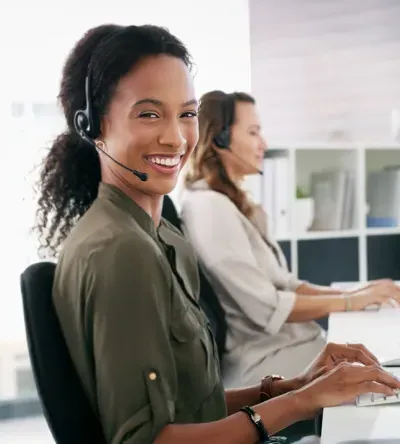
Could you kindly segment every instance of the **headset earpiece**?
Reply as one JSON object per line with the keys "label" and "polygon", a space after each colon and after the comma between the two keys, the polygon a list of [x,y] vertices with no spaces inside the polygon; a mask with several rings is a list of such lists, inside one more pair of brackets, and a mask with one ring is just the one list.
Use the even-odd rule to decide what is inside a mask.
{"label": "headset earpiece", "polygon": [[82,133],[87,133],[87,129],[89,125],[86,114],[85,114],[83,110],[77,110],[74,116],[74,125],[76,132],[80,135],[82,135]]}
{"label": "headset earpiece", "polygon": [[233,97],[227,93],[226,98],[224,105],[223,114],[223,118],[224,124],[222,129],[219,134],[214,137],[213,141],[216,146],[221,149],[230,149],[230,130],[234,120],[234,109],[235,105]]}
{"label": "headset earpiece", "polygon": [[213,141],[216,146],[221,149],[229,149],[230,147],[230,129],[226,126],[218,135],[214,137]]}
{"label": "headset earpiece", "polygon": [[93,112],[90,93],[91,89],[90,79],[90,75],[88,74],[85,79],[85,109],[77,110],[74,116],[74,122],[75,130],[83,137],[82,132],[88,139],[94,139],[98,136],[100,131],[98,123],[94,117]]}
{"label": "headset earpiece", "polygon": [[119,166],[132,173],[143,182],[148,180],[148,174],[129,167],[126,165],[120,162],[112,156],[105,150],[95,143],[95,139],[100,135],[100,119],[97,120],[92,108],[91,97],[90,69],[85,80],[85,97],[86,103],[84,109],[77,110],[74,115],[73,123],[75,129],[79,136],[94,148],[110,159]]}

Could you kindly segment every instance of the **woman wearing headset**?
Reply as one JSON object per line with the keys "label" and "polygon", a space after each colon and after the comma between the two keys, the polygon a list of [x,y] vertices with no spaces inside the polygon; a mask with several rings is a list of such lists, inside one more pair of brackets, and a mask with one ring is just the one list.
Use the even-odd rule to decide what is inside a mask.
{"label": "woman wearing headset", "polygon": [[342,294],[328,287],[322,287],[300,281],[288,272],[285,259],[278,244],[267,232],[266,216],[260,207],[253,205],[241,188],[241,182],[246,175],[256,173],[262,166],[266,144],[261,134],[261,125],[253,97],[243,93],[226,94],[220,90],[204,94],[200,102],[199,121],[199,141],[189,161],[189,168],[182,203],[182,217],[185,231],[196,251],[201,263],[220,299],[226,313],[228,327],[227,338],[227,352],[223,360],[223,370],[224,382],[227,388],[256,383],[265,373],[276,373],[290,378],[302,371],[324,347],[325,342],[320,326],[314,321],[333,312],[348,310],[361,310],[371,304],[384,302],[390,298],[400,299],[400,289],[390,280],[378,281],[361,290]]}
{"label": "woman wearing headset", "polygon": [[[198,280],[196,260],[190,246],[176,230],[160,218],[163,196],[175,187],[179,173],[198,140],[197,108],[190,69],[190,57],[184,45],[166,30],[152,26],[128,26],[105,25],[89,30],[71,52],[64,67],[59,95],[67,123],[67,130],[57,137],[46,156],[41,174],[38,228],[42,236],[42,245],[58,256],[53,292],[53,300],[71,356],[86,393],[102,425],[106,442],[116,444],[154,443],[159,444],[200,443],[213,442],[234,444],[266,442],[266,431],[273,433],[293,422],[314,415],[320,408],[352,399],[358,394],[373,390],[391,394],[400,384],[376,364],[376,359],[362,346],[329,345],[306,373],[286,381],[269,379],[248,389],[225,392],[221,383],[215,345],[206,320],[197,302]],[[340,362],[344,359],[363,362],[366,367],[359,367]],[[253,410],[239,410],[246,405],[256,405]],[[274,398],[260,404],[267,397]]]}

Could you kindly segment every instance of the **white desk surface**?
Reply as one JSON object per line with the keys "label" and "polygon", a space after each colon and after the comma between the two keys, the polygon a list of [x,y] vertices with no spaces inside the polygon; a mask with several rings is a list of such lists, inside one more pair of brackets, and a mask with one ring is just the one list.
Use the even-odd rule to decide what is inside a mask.
{"label": "white desk surface", "polygon": [[[324,409],[321,444],[345,444],[352,440],[366,440],[360,442],[373,444],[375,440],[391,439],[400,444],[400,404],[395,404],[382,406],[358,407],[352,404],[343,406]],[[383,309],[376,312],[335,313],[331,315],[329,321],[328,338],[329,342],[346,343],[364,343],[378,358],[395,355],[400,358],[400,310],[392,309]]]}

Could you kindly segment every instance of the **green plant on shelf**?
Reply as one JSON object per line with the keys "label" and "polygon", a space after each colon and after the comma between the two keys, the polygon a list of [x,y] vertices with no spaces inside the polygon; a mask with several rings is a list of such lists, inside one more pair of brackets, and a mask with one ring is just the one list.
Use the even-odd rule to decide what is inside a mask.
{"label": "green plant on shelf", "polygon": [[311,196],[303,190],[300,186],[297,186],[296,189],[296,198],[299,199],[308,198]]}

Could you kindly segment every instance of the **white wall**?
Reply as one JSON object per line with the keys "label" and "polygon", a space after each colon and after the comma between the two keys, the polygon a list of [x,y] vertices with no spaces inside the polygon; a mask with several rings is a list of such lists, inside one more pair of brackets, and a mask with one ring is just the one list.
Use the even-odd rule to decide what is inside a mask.
{"label": "white wall", "polygon": [[400,107],[400,1],[393,0],[250,0],[251,45],[252,49],[252,89],[260,106],[266,134],[271,144],[294,142],[318,142],[351,140],[359,142],[363,140],[378,143],[391,140],[391,110]]}
{"label": "white wall", "polygon": [[2,208],[7,208],[0,219],[0,235],[1,259],[7,263],[1,267],[0,282],[0,343],[23,339],[24,333],[19,288],[19,273],[34,259],[32,253],[33,243],[26,234],[33,218],[34,204],[31,191],[31,179],[27,180],[27,174],[38,158],[39,148],[51,135],[52,129],[48,123],[36,134],[32,123],[17,127],[10,119],[10,103],[17,100],[53,101],[57,95],[61,69],[64,60],[73,44],[90,27],[104,23],[137,24],[151,23],[165,26],[186,43],[197,65],[195,81],[198,96],[210,89],[238,90],[250,91],[250,44],[248,6],[247,0],[168,0],[138,1],[116,0],[106,3],[90,0],[49,1],[39,0],[34,2],[17,0],[0,7],[0,56],[1,63],[0,78],[0,121],[2,125],[2,135],[0,157],[3,167],[0,177],[0,199]]}
{"label": "white wall", "polygon": [[89,28],[103,23],[138,24],[150,23],[165,26],[187,44],[198,66],[196,81],[199,94],[214,88],[222,88],[228,90],[241,89],[250,90],[250,64],[248,4],[247,0],[200,0],[196,1],[172,0],[154,0],[150,2],[140,1],[115,0],[111,3],[104,3],[93,1],[70,0],[64,2],[45,0],[30,2],[26,0],[22,2],[13,2],[15,6],[7,6],[6,13],[0,20],[0,47],[2,51],[2,60],[8,56],[12,62],[8,68],[2,70],[2,78],[9,80],[8,84],[2,83],[0,93],[14,99],[19,96],[24,99],[28,97],[53,99],[57,92],[61,66],[73,43]]}

